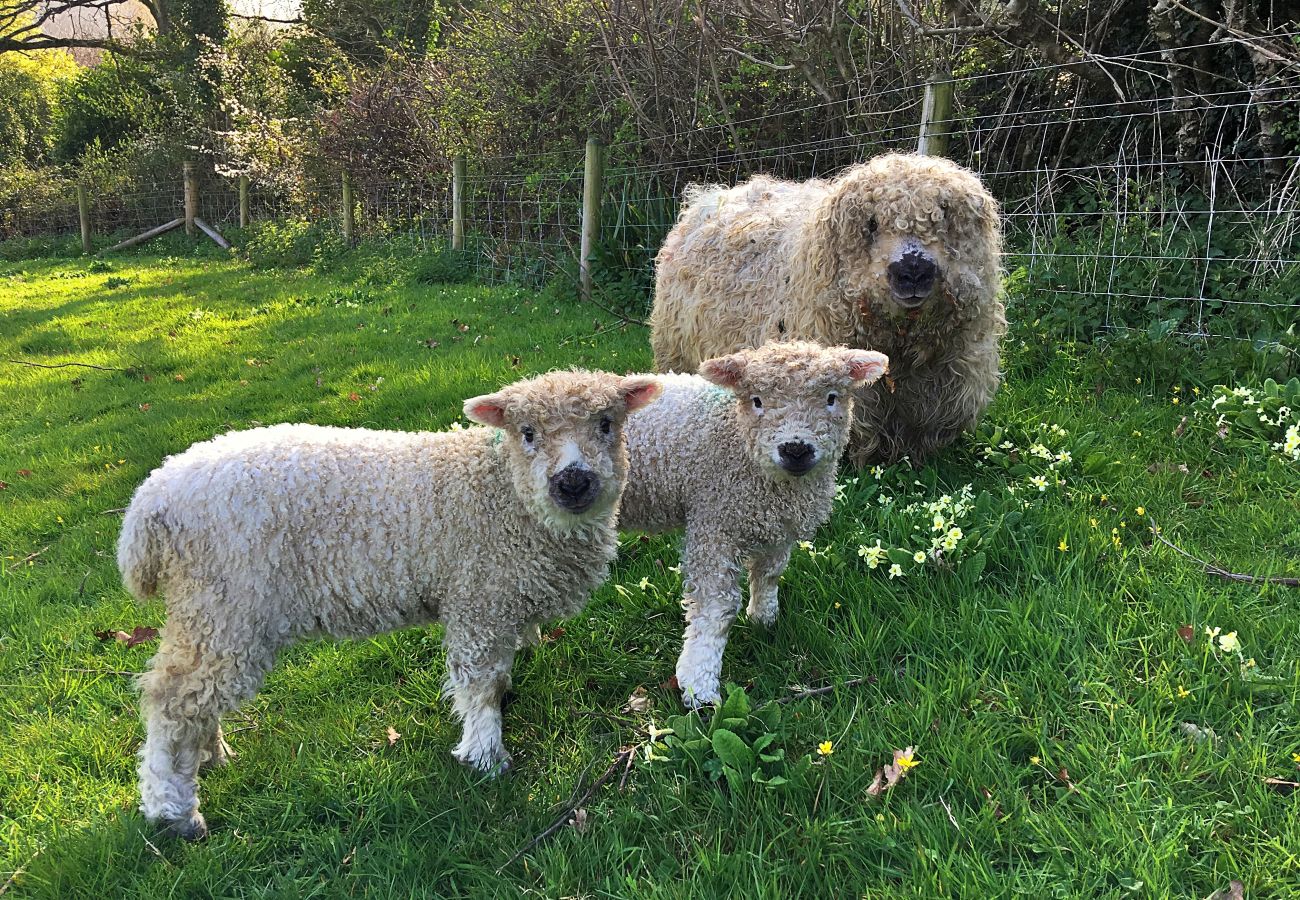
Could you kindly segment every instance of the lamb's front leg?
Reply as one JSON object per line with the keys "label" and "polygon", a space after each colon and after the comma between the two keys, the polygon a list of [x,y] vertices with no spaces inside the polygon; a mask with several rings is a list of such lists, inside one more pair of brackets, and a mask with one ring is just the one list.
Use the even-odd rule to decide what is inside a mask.
{"label": "lamb's front leg", "polygon": [[793,544],[786,544],[757,553],[749,564],[749,598],[747,613],[750,619],[766,627],[774,626],[779,610],[778,592],[780,576],[788,565]]}
{"label": "lamb's front leg", "polygon": [[510,758],[502,739],[501,698],[511,685],[510,673],[519,637],[514,633],[497,633],[448,623],[446,634],[448,683],[452,692],[454,710],[463,722],[462,739],[452,752],[457,760],[480,771],[489,772],[508,768]]}
{"label": "lamb's front leg", "polygon": [[683,562],[685,585],[683,603],[687,620],[683,646],[676,668],[676,675],[685,706],[693,708],[718,702],[722,659],[731,626],[739,612],[741,597],[737,556],[733,548],[698,543],[692,540],[688,532]]}

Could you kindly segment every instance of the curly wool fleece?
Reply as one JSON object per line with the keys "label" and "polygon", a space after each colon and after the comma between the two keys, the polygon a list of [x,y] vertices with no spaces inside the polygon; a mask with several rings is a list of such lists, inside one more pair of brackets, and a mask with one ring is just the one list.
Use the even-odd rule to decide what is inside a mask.
{"label": "curly wool fleece", "polygon": [[[1007,325],[1000,292],[1001,230],[997,203],[972,172],[940,158],[890,154],[849,169],[835,179],[792,183],[760,176],[731,189],[716,186],[689,188],[681,215],[657,256],[655,300],[651,320],[656,367],[661,371],[694,372],[704,359],[785,337],[871,349],[886,353],[892,362],[889,381],[862,389],[848,457],[856,465],[908,456],[917,463],[956,438],[989,403],[999,383],[998,342]],[[909,310],[892,300],[887,268],[905,246],[921,247],[936,261],[939,273],[935,291],[925,303]]]}
{"label": "curly wool fleece", "polygon": [[[624,416],[657,396],[660,387],[652,378],[560,371],[466,402],[466,415],[496,426],[445,433],[403,433],[289,424],[224,435],[169,458],[138,489],[125,515],[117,556],[124,583],[140,599],[161,591],[169,607],[161,645],[140,683],[147,736],[138,765],[143,812],[191,840],[207,833],[197,796],[197,769],[226,761],[219,717],[257,692],[279,649],[314,636],[361,637],[432,622],[444,623],[448,679],[464,734],[453,754],[476,768],[489,771],[508,759],[501,737],[500,702],[520,638],[539,621],[575,614],[603,579],[617,551],[616,512],[627,469]],[[551,476],[577,463],[596,475],[600,486],[589,508],[579,514],[560,510],[548,495]]]}
{"label": "curly wool fleece", "polygon": [[[778,583],[796,541],[811,538],[815,529],[829,518],[835,492],[837,465],[847,443],[853,416],[853,390],[881,378],[890,362],[880,353],[789,341],[704,362],[699,375],[663,375],[664,397],[627,425],[630,473],[620,508],[619,526],[621,530],[662,531],[685,528],[683,562],[687,627],[676,673],[685,704],[695,706],[718,701],[721,664],[729,630],[741,606],[740,566],[748,567],[750,595],[748,615],[757,622],[772,625],[778,613]],[[782,449],[801,446],[811,449],[811,468],[801,475],[782,468]]]}

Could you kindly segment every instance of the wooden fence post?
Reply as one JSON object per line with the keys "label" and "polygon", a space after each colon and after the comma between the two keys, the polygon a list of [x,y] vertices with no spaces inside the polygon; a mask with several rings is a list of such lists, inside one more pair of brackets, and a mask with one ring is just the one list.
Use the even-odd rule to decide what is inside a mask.
{"label": "wooden fence post", "polygon": [[603,146],[595,136],[588,138],[586,145],[579,258],[580,278],[580,293],[583,300],[589,300],[592,292],[592,279],[590,258],[599,240],[602,193],[603,161]]}
{"label": "wooden fence post", "polygon": [[947,156],[951,131],[951,119],[954,83],[950,73],[944,68],[938,68],[926,82],[917,151],[921,155]]}
{"label": "wooden fence post", "polygon": [[187,235],[193,236],[197,233],[194,219],[198,216],[199,204],[199,195],[198,182],[193,163],[186,160],[183,164],[184,203],[184,224]]}
{"label": "wooden fence post", "polygon": [[342,176],[342,226],[345,243],[351,247],[354,237],[355,217],[353,191],[350,175],[345,171]]}
{"label": "wooden fence post", "polygon": [[84,183],[78,183],[77,188],[77,197],[83,253],[90,253],[92,249],[91,240],[91,227],[90,212],[87,188]]}
{"label": "wooden fence post", "polygon": [[465,198],[466,160],[463,154],[453,158],[452,177],[452,224],[451,247],[454,251],[464,250],[465,219],[464,204]]}
{"label": "wooden fence post", "polygon": [[238,182],[239,208],[239,227],[243,229],[248,227],[250,223],[249,194],[249,179],[247,175],[240,175]]}

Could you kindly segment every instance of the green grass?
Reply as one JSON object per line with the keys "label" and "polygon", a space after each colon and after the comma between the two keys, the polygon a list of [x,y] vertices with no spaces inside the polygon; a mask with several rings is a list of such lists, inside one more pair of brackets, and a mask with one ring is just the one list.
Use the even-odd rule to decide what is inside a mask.
{"label": "green grass", "polygon": [[[403,429],[447,427],[465,397],[555,366],[648,367],[645,331],[605,327],[587,310],[508,287],[369,285],[302,273],[254,272],[231,260],[140,256],[102,266],[74,260],[0,264],[0,357],[54,365],[75,361],[127,371],[0,364],[0,792],[0,884],[21,868],[8,890],[38,896],[542,896],[1203,897],[1241,878],[1250,897],[1300,895],[1300,805],[1263,779],[1298,780],[1291,754],[1300,750],[1300,594],[1293,588],[1225,583],[1148,539],[1137,505],[1185,549],[1239,571],[1300,575],[1300,468],[1263,446],[1223,446],[1205,418],[1171,436],[1187,406],[1125,379],[1096,391],[1097,356],[1012,348],[1009,378],[987,419],[1024,450],[1045,421],[1065,428],[1050,446],[1076,454],[1060,487],[1033,488],[1036,461],[982,464],[979,439],[967,439],[918,474],[897,469],[848,484],[834,520],[786,572],[782,618],[771,634],[739,621],[723,669],[757,704],[807,686],[871,675],[871,682],[789,704],[775,744],[797,761],[829,738],[835,749],[781,788],[732,791],[667,763],[637,763],[622,793],[612,784],[587,804],[587,830],[565,829],[501,870],[509,855],[552,821],[580,779],[601,773],[619,747],[643,742],[648,716],[620,711],[635,687],[648,687],[657,724],[678,710],[668,680],[681,639],[675,541],[629,537],[613,578],[558,638],[519,658],[505,729],[517,769],[486,782],[451,761],[457,726],[439,692],[444,670],[436,631],[410,631],[365,642],[304,644],[287,653],[256,700],[226,720],[236,762],[203,778],[203,807],[214,833],[199,846],[157,842],[135,809],[134,753],[142,737],[131,680],[152,649],[99,641],[94,632],[162,624],[163,604],[137,607],[121,588],[113,562],[119,507],[161,458],[222,430],[290,420]],[[856,549],[882,535],[888,547],[911,540],[901,507],[970,485],[987,498],[966,527],[984,566],[908,567],[900,579],[869,568]],[[881,799],[865,794],[875,769],[908,744],[922,763]],[[1236,631],[1253,670],[1211,648],[1204,627]],[[1179,730],[1184,721],[1215,731],[1218,740],[1194,741]]]}

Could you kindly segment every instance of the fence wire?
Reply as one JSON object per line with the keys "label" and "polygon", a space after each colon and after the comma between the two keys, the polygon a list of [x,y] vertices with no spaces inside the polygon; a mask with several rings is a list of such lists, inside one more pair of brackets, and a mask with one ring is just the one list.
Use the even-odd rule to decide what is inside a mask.
{"label": "fence wire", "polygon": [[[1246,136],[1263,111],[1284,114],[1300,134],[1300,96],[1287,85],[1248,85],[1202,94],[1177,93],[1165,79],[1142,68],[1159,60],[1158,54],[1144,52],[1107,61],[1150,76],[1150,97],[1079,105],[1065,97],[1046,107],[1022,110],[1009,95],[991,112],[962,97],[985,98],[1014,76],[1053,77],[1052,65],[957,78],[948,156],[976,171],[1001,203],[1007,239],[1006,270],[1020,295],[1045,299],[1063,315],[1078,315],[1083,330],[1119,331],[1157,324],[1166,331],[1197,336],[1247,338],[1294,324],[1300,313],[1300,159],[1295,153],[1266,155]],[[648,138],[607,146],[594,303],[635,318],[626,298],[629,291],[648,301],[657,249],[677,218],[683,193],[690,183],[735,184],[757,174],[794,179],[828,177],[879,152],[915,150],[923,84],[894,89],[893,112],[869,118],[827,104],[826,115],[841,115],[842,135],[776,144],[735,142],[736,126],[761,124],[761,118],[702,128],[719,142],[713,152],[660,163],[649,152]],[[526,171],[527,157],[473,159],[463,189],[466,258],[477,281],[538,284],[559,277],[576,279],[582,217],[583,154],[576,146],[572,156],[550,171]],[[362,240],[399,238],[436,252],[451,244],[452,196],[450,172],[432,172],[423,181],[368,180],[354,186],[356,233]],[[141,231],[181,215],[183,197],[178,177],[175,184],[154,183],[92,200],[91,220],[99,235]],[[299,219],[338,226],[343,214],[336,185],[311,184],[286,197],[269,196],[254,186],[250,198],[253,221]],[[0,211],[0,239],[77,233],[79,216],[73,191]],[[201,193],[201,217],[223,229],[239,222],[236,182],[208,174]],[[1194,158],[1188,158],[1180,128],[1195,115],[1208,131]]]}

